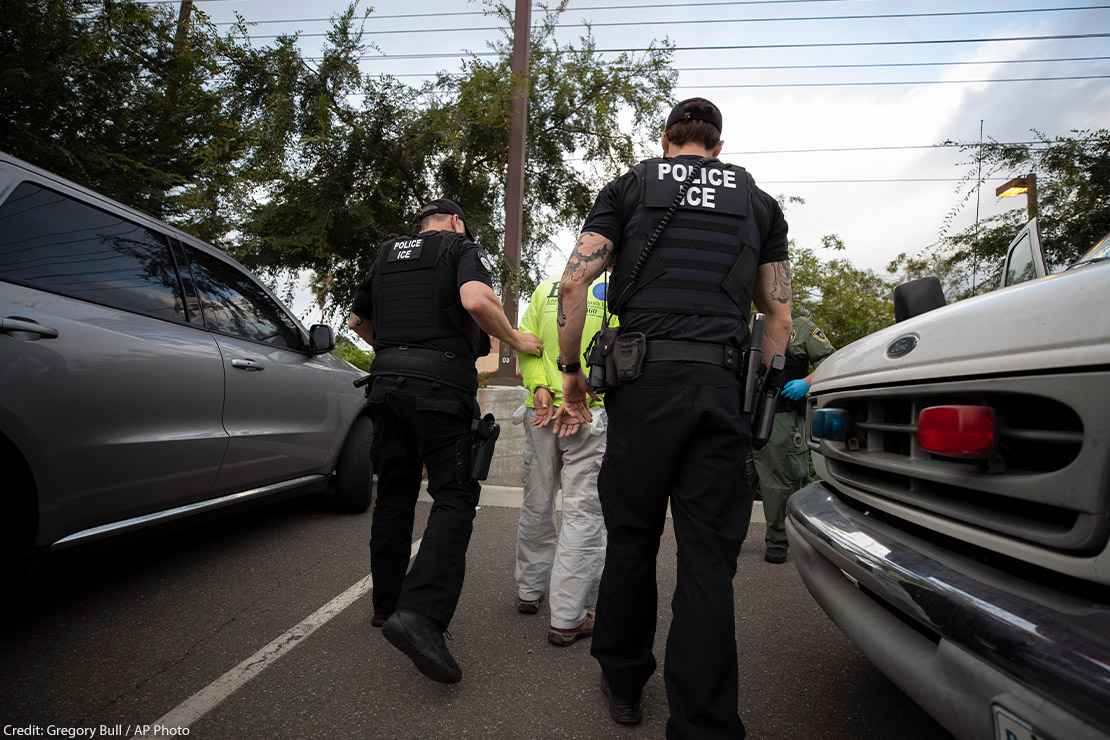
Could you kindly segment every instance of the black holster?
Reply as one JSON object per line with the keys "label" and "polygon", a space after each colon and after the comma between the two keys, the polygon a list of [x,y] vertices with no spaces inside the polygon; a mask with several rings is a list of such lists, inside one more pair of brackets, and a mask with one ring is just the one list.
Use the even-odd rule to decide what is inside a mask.
{"label": "black holster", "polygon": [[456,450],[456,473],[460,482],[483,481],[487,479],[500,431],[500,427],[492,414],[487,414],[480,419],[475,419],[472,424],[470,436],[462,439]]}
{"label": "black holster", "polygon": [[774,420],[778,399],[784,383],[784,373],[785,357],[779,354],[774,356],[764,376],[752,424],[752,446],[754,450],[759,450],[766,446],[773,431]]}

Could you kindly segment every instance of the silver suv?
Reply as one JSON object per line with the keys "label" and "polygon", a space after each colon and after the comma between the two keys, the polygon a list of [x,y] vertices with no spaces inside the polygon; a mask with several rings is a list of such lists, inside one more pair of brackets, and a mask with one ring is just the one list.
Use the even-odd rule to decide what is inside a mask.
{"label": "silver suv", "polygon": [[31,548],[62,546],[244,501],[296,490],[327,491],[343,509],[363,512],[369,504],[371,477],[369,447],[372,431],[363,394],[351,385],[362,373],[332,354],[334,335],[326,324],[306,330],[261,283],[228,255],[174,228],[0,152],[0,508],[5,564]]}

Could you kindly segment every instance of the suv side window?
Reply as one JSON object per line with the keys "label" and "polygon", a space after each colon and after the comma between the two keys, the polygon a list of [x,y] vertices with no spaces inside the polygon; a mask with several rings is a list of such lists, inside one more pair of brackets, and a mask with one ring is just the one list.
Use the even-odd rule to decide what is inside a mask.
{"label": "suv side window", "polygon": [[1011,251],[1004,278],[1004,285],[1008,286],[1034,279],[1036,275],[1036,269],[1034,264],[1032,251],[1028,234],[1024,234],[1019,242],[1015,245]]}
{"label": "suv side window", "polygon": [[288,316],[255,281],[232,265],[190,246],[188,250],[191,259],[193,280],[201,301],[207,327],[216,332],[275,347],[304,351],[304,344],[300,330]]}
{"label": "suv side window", "polygon": [[140,225],[32,182],[22,182],[0,207],[0,279],[62,295],[170,321],[186,322],[186,315],[181,287],[165,236]]}

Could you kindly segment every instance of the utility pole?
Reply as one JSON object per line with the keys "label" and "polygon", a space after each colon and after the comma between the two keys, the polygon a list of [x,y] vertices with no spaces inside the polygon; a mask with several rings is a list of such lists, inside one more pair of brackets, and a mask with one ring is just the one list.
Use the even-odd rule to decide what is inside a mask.
{"label": "utility pole", "polygon": [[[180,81],[184,75],[181,60],[188,44],[188,31],[193,5],[193,0],[181,0],[174,41],[172,58],[168,67],[166,93],[163,101],[165,121],[172,121],[177,120],[179,104]],[[161,216],[165,203],[166,195],[163,191],[154,214]]]}
{"label": "utility pole", "polygon": [[[506,210],[504,256],[507,267],[507,276],[503,288],[502,299],[506,315],[513,326],[517,325],[518,311],[518,297],[517,284],[520,274],[520,252],[523,230],[524,167],[526,154],[529,84],[530,24],[532,0],[515,0],[513,51],[511,56],[512,92],[508,162],[505,201]],[[502,341],[500,347],[498,369],[491,382],[498,385],[515,385],[515,352]]]}
{"label": "utility pole", "polygon": [[181,68],[177,61],[184,52],[188,41],[188,31],[193,4],[193,0],[181,0],[173,50],[173,62],[170,66],[170,72],[167,89],[166,102],[170,115],[176,111]]}
{"label": "utility pole", "polygon": [[187,35],[193,4],[193,0],[181,0],[174,45],[174,57],[178,56],[181,52],[185,43],[187,42]]}

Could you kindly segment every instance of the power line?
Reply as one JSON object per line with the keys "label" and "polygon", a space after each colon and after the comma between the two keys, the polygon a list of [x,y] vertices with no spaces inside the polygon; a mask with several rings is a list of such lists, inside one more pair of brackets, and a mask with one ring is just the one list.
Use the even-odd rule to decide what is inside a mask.
{"label": "power line", "polygon": [[[958,149],[968,146],[978,146],[974,144],[968,145],[958,143],[943,143],[939,144],[903,145],[857,146],[822,147],[808,148],[733,151],[721,152],[720,157],[795,154],[836,153],[850,153],[884,151],[938,150],[949,149]],[[996,148],[1014,146],[1025,146],[1037,148],[1048,148],[1053,142],[1033,141],[1015,141],[1013,142],[987,142],[982,144],[982,148]],[[584,158],[573,158],[567,161],[588,161]],[[1085,143],[1094,140],[1089,139],[1077,140],[1078,143]]]}
{"label": "power line", "polygon": [[1032,77],[998,78],[982,80],[911,80],[848,82],[747,82],[735,84],[680,84],[675,86],[680,90],[719,90],[743,88],[855,88],[888,87],[895,85],[922,84],[975,84],[991,82],[1047,82],[1061,80],[1110,80],[1110,74],[1078,74],[1065,77]]}
{"label": "power line", "polygon": [[[767,49],[826,48],[885,46],[899,46],[1032,41],[1092,39],[1110,37],[1110,33],[1091,33],[1087,34],[1070,34],[1023,36],[884,41],[821,42],[726,45],[686,46],[669,47],[672,51],[709,51]],[[502,56],[502,51],[472,52],[463,50],[458,52],[364,55],[359,58],[365,60],[439,58],[490,57]],[[624,47],[593,49],[597,53],[621,53],[658,51],[667,47]],[[580,49],[544,49],[539,53],[560,55],[580,52]]]}
{"label": "power line", "polygon": [[[756,184],[860,184],[883,183],[955,183],[966,182],[960,178],[862,178],[860,179],[820,179],[798,180],[760,180]],[[983,181],[1004,181],[1008,178],[997,177],[995,178],[983,178]]]}
{"label": "power line", "polygon": [[[704,7],[770,5],[803,4],[831,2],[845,2],[851,0],[711,0],[713,1],[631,4],[591,6],[569,6],[563,10],[574,12],[660,8]],[[486,11],[446,11],[444,12],[433,12],[381,15],[373,14],[374,19],[472,16],[491,14]],[[145,5],[177,4],[180,0],[135,0],[136,4]],[[197,2],[246,2],[246,0],[193,0]],[[545,8],[541,6],[533,6],[533,11],[543,12]]]}
{"label": "power line", "polygon": [[845,87],[895,86],[1002,83],[1083,80],[1110,79],[1110,75],[1076,75],[1073,76],[1025,77],[1021,78],[994,78],[959,80],[916,80],[880,81],[804,82],[748,83],[677,85],[675,89],[688,90],[711,89],[765,89],[788,88]]}
{"label": "power line", "polygon": [[[720,66],[712,67],[676,67],[671,69],[678,72],[783,70],[806,69],[835,69],[888,68],[977,65],[988,65],[1098,61],[1110,60],[1110,56],[1089,56],[1083,57],[996,60],[890,63],[826,64],[773,65]],[[456,73],[428,72],[430,73],[383,73],[371,76],[406,78],[436,77],[442,74],[447,77],[461,77]],[[619,70],[631,68],[611,67],[609,68]]]}
{"label": "power line", "polygon": [[[957,143],[943,143],[939,144],[907,145],[867,146],[850,146],[788,149],[735,151],[722,152],[722,156],[727,155],[758,155],[849,152],[914,150],[945,149],[957,149],[967,145]],[[1032,141],[1023,141],[1019,142],[989,142],[982,144],[984,148],[993,147],[1050,145],[1052,142]]]}
{"label": "power line", "polygon": [[[775,17],[767,18],[730,18],[602,22],[567,24],[555,24],[558,29],[574,29],[608,27],[651,26],[666,26],[683,25],[767,23],[809,21],[878,20],[1022,14],[1110,9],[1110,5],[1098,5],[1018,9],[1007,9],[905,13]],[[503,26],[482,26],[476,27],[423,28],[360,31],[364,35],[389,35],[423,33],[447,33],[503,30]],[[299,33],[304,38],[329,36],[327,32]],[[251,36],[255,39],[279,38],[280,34]],[[322,19],[291,19],[286,22],[314,22]]]}
{"label": "power line", "polygon": [[725,66],[711,67],[677,67],[672,69],[679,72],[704,71],[745,71],[768,70],[813,69],[897,68],[916,67],[1018,64],[1110,60],[1110,56],[1091,56],[1087,57],[1077,57],[997,60],[883,63],[827,64],[770,65]]}
{"label": "power line", "polygon": [[[729,2],[651,3],[645,4],[569,7],[564,12],[577,12],[640,9],[697,7],[708,6],[733,6],[793,4],[815,2],[845,2],[850,0],[742,0]],[[374,13],[370,16],[371,20],[453,17],[466,16],[490,16],[489,11],[449,11],[440,13],[428,12],[423,13],[381,14]],[[256,21],[248,21],[247,25],[255,25],[302,22],[328,22],[334,19],[330,18],[268,19]],[[175,3],[179,0],[155,0],[154,2],[142,4]],[[223,22],[215,25],[235,25],[235,22]],[[541,6],[535,6],[533,10],[543,12]],[[195,0],[199,2],[209,0]]]}
{"label": "power line", "polygon": [[[722,152],[720,156],[745,156],[768,155],[829,153],[850,153],[884,151],[938,150],[949,149],[958,149],[968,146],[977,146],[963,144],[956,142],[948,143],[912,145],[845,146],[784,149],[746,150],[728,151]],[[1048,148],[1053,142],[1035,141],[1011,141],[1009,142],[987,142],[982,144],[982,148],[995,148],[1015,146],[1025,146],[1037,148]],[[1081,139],[1077,143],[1086,143],[1095,140],[1091,139]],[[587,161],[586,158],[573,158],[568,161]]]}

